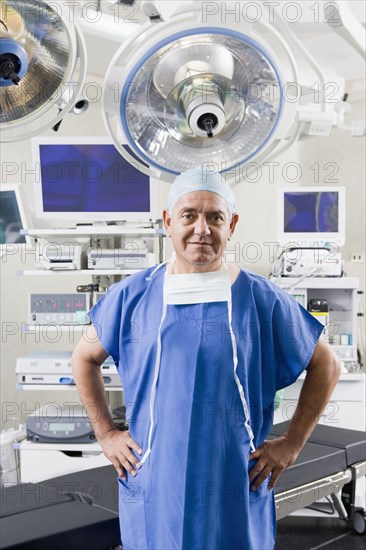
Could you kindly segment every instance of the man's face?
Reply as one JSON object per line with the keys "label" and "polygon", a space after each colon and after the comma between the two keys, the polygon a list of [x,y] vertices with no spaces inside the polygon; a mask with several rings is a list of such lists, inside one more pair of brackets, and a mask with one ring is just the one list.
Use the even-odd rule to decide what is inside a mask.
{"label": "man's face", "polygon": [[198,270],[213,269],[221,264],[221,259],[225,251],[226,244],[233,232],[238,219],[238,214],[230,215],[229,208],[225,200],[218,194],[206,191],[196,191],[184,195],[174,206],[171,212],[164,210],[163,215],[166,232],[171,237],[173,246],[177,257],[177,263],[188,272]]}

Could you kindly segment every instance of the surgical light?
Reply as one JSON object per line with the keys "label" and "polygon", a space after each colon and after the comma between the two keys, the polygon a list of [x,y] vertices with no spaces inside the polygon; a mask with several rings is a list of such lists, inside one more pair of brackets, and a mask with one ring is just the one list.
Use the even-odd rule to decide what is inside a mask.
{"label": "surgical light", "polygon": [[[248,26],[243,30],[238,26],[203,23],[200,11],[191,6],[191,12],[174,15],[169,20],[153,25],[149,23],[126,40],[115,54],[107,72],[103,95],[103,107],[106,126],[120,152],[144,172],[170,181],[179,173],[202,164],[219,166],[221,171],[228,172],[262,154],[269,148],[278,131],[285,106],[283,95],[283,77],[271,46],[266,43]],[[129,156],[121,143],[128,143],[134,154]]]}
{"label": "surgical light", "polygon": [[77,25],[71,23],[70,13],[66,3],[55,4],[40,0],[0,0],[0,131],[1,141],[14,141],[27,138],[40,133],[58,124],[66,113],[71,110],[78,100],[78,96],[85,76],[85,46]]}

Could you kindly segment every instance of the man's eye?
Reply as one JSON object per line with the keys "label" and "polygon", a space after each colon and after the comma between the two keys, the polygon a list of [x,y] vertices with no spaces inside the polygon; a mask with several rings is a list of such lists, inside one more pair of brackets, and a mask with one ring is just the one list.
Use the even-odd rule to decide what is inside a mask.
{"label": "man's eye", "polygon": [[212,221],[217,222],[222,222],[223,220],[222,216],[220,215],[215,215],[211,217]]}
{"label": "man's eye", "polygon": [[188,221],[189,220],[193,219],[193,214],[189,213],[184,213],[182,217],[186,220]]}

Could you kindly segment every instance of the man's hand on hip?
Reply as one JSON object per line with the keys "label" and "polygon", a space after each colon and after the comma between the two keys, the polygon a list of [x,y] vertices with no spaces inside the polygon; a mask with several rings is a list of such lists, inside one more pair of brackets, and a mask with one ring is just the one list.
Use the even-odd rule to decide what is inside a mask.
{"label": "man's hand on hip", "polygon": [[273,440],[267,440],[250,455],[249,460],[257,459],[257,461],[250,471],[249,476],[250,482],[254,481],[251,485],[252,490],[258,489],[265,479],[271,474],[271,478],[267,489],[272,489],[275,485],[278,479],[285,469],[294,463],[300,452],[285,436],[281,436]]}
{"label": "man's hand on hip", "polygon": [[142,455],[142,450],[130,435],[129,431],[122,432],[118,430],[111,430],[98,439],[104,454],[113,464],[120,477],[124,480],[126,480],[126,470],[132,475],[136,477],[137,473],[134,467],[138,468],[139,460],[133,453],[131,449],[135,450],[138,454]]}

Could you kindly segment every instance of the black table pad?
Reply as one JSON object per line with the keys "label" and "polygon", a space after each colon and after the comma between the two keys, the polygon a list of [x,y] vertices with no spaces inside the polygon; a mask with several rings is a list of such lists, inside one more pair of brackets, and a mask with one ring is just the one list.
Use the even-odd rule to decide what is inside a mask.
{"label": "black table pad", "polygon": [[78,550],[82,549],[95,550],[117,546],[120,542],[119,521],[118,516],[108,511],[76,501],[60,502],[61,503],[45,508],[37,508],[0,519],[0,546],[2,550],[51,550]]}
{"label": "black table pad", "polygon": [[81,471],[61,476],[40,482],[43,487],[53,487],[60,493],[78,493],[90,498],[92,504],[112,511],[118,513],[118,502],[119,488],[117,478],[118,474],[112,464],[105,466],[99,467]]}
{"label": "black table pad", "polygon": [[[366,460],[366,435],[364,432],[356,430],[352,430],[318,424],[308,439],[309,442],[345,450],[347,466]],[[275,424],[271,430],[271,434],[276,435],[281,435],[289,425],[290,421],[286,421],[278,424]]]}
{"label": "black table pad", "polygon": [[60,494],[54,487],[50,486],[46,488],[41,487],[39,484],[29,483],[24,483],[0,488],[0,499],[1,503],[0,508],[0,518],[3,518],[24,512],[29,510],[33,510],[59,504],[61,502],[67,502],[73,500],[71,496]]}

